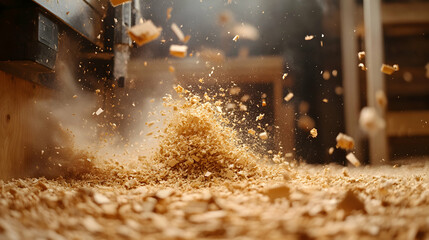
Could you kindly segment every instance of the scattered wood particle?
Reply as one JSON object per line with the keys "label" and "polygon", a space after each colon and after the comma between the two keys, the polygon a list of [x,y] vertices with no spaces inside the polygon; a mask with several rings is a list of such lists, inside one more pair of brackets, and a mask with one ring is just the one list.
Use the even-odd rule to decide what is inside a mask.
{"label": "scattered wood particle", "polygon": [[366,54],[365,51],[360,51],[362,52],[358,52],[358,58],[359,60],[363,60],[364,59]]}
{"label": "scattered wood particle", "polygon": [[316,138],[318,136],[318,132],[316,128],[312,128],[310,131],[311,136],[314,138]]}
{"label": "scattered wood particle", "polygon": [[78,97],[77,95],[73,95],[73,97],[74,99]]}
{"label": "scattered wood particle", "polygon": [[94,193],[93,198],[94,202],[100,205],[110,203],[110,200],[105,196],[99,193]]}
{"label": "scattered wood particle", "polygon": [[175,68],[173,66],[169,66],[168,70],[170,71],[168,72],[174,73],[175,72]]}
{"label": "scattered wood particle", "polygon": [[340,86],[336,86],[335,89],[335,93],[338,95],[342,95],[343,93],[343,88]]}
{"label": "scattered wood particle", "polygon": [[267,104],[265,99],[262,99],[262,105],[264,108]]}
{"label": "scattered wood particle", "polygon": [[156,199],[157,198],[160,199],[165,199],[171,196],[174,192],[172,189],[164,189],[159,191],[155,194]]}
{"label": "scattered wood particle", "polygon": [[358,167],[362,164],[360,162],[353,153],[349,153],[346,155],[346,159],[352,164],[356,167]]}
{"label": "scattered wood particle", "polygon": [[264,194],[269,197],[272,202],[280,198],[289,198],[290,193],[290,189],[288,186],[284,185],[279,185],[281,186],[276,186],[265,190]]}
{"label": "scattered wood particle", "polygon": [[166,14],[166,20],[168,20],[173,16],[171,14],[173,9],[174,8],[170,7],[168,9],[167,7]]}
{"label": "scattered wood particle", "polygon": [[305,38],[306,42],[307,41],[314,39],[315,36],[313,35],[306,35]]}
{"label": "scattered wood particle", "polygon": [[239,39],[239,35],[235,35],[233,39],[234,42],[237,42]]}
{"label": "scattered wood particle", "polygon": [[185,45],[174,45],[174,44],[170,46],[170,55],[181,58],[183,58],[187,56],[187,51],[188,47]]}
{"label": "scattered wood particle", "polygon": [[103,228],[92,216],[87,216],[82,220],[82,224],[89,232],[96,233],[100,232],[104,229]]}
{"label": "scattered wood particle", "polygon": [[283,81],[288,75],[288,73],[284,73],[282,76]]}
{"label": "scattered wood particle", "polygon": [[377,114],[376,110],[372,107],[364,107],[361,111],[360,113],[359,122],[361,128],[366,132],[370,134],[374,134],[385,127],[385,121]]}
{"label": "scattered wood particle", "polygon": [[353,138],[345,134],[341,133],[339,133],[336,138],[337,145],[335,146],[338,148],[340,148],[346,150],[352,150],[354,147],[354,142]]}
{"label": "scattered wood particle", "polygon": [[172,30],[180,41],[184,42],[185,38],[185,36],[182,31],[177,25],[176,23],[172,23],[171,28]]}
{"label": "scattered wood particle", "polygon": [[323,101],[321,102],[328,103],[328,99],[325,98],[321,100]]}
{"label": "scattered wood particle", "polygon": [[266,114],[260,114],[256,117],[256,121],[259,121],[263,119],[265,115]]}
{"label": "scattered wood particle", "polygon": [[329,155],[332,155],[334,151],[334,147],[330,147],[328,150]]}
{"label": "scattered wood particle", "polygon": [[241,88],[239,87],[233,87],[229,89],[229,94],[232,95],[237,95],[241,92]]}
{"label": "scattered wood particle", "polygon": [[94,113],[97,115],[97,116],[104,112],[104,110],[100,108]]}
{"label": "scattered wood particle", "polygon": [[[186,43],[191,39],[191,35],[186,35],[184,38],[183,42]],[[191,52],[190,56],[192,57],[193,55]]]}
{"label": "scattered wood particle", "polygon": [[323,70],[322,78],[325,80],[329,80],[331,76],[331,75],[330,71],[326,70],[324,72]]}
{"label": "scattered wood particle", "polygon": [[338,73],[338,71],[334,69],[333,71],[332,69],[332,75],[333,77],[337,77]]}
{"label": "scattered wood particle", "polygon": [[268,138],[268,136],[267,132],[263,132],[259,134],[260,139],[265,140],[269,139]]}
{"label": "scattered wood particle", "polygon": [[137,43],[137,45],[142,46],[142,45],[150,42],[156,39],[160,36],[162,29],[163,28],[157,27],[153,24],[151,20],[147,20],[146,22],[136,25],[132,27],[128,30],[128,33],[131,39]]}
{"label": "scattered wood particle", "polygon": [[381,72],[382,72],[389,75],[393,74],[395,72],[395,68],[392,66],[384,64],[382,64],[381,68]]}
{"label": "scattered wood particle", "polygon": [[100,89],[96,89],[95,92],[97,94],[98,94],[102,91]]}
{"label": "scattered wood particle", "polygon": [[395,71],[399,71],[399,65],[397,64],[395,64],[391,67],[393,67]]}
{"label": "scattered wood particle", "polygon": [[288,102],[294,97],[294,94],[290,92],[284,97],[284,99],[287,103]]}
{"label": "scattered wood particle", "polygon": [[255,135],[256,133],[256,131],[252,129],[248,129],[248,133],[252,135]]}
{"label": "scattered wood particle", "polygon": [[365,65],[363,64],[365,63],[359,63],[358,66],[362,71],[366,71],[367,69]]}

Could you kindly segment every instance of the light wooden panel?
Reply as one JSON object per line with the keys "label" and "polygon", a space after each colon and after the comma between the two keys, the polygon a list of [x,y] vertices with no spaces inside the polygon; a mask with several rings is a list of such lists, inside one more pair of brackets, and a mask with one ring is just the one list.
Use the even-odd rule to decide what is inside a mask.
{"label": "light wooden panel", "polygon": [[37,136],[32,136],[28,123],[35,117],[35,112],[32,105],[36,101],[46,99],[51,95],[50,90],[41,86],[19,78],[16,78],[11,75],[4,72],[0,71],[0,178],[4,179],[22,175],[26,166],[26,161],[29,157],[29,149],[33,141],[37,140]]}
{"label": "light wooden panel", "polygon": [[387,113],[386,117],[387,125],[387,136],[397,136],[399,137],[404,136],[422,136],[429,135],[429,111],[393,111]]}

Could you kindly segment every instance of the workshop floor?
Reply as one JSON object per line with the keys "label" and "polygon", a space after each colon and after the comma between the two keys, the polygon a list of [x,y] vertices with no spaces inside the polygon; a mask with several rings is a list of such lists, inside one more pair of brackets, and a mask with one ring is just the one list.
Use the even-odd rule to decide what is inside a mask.
{"label": "workshop floor", "polygon": [[0,183],[0,239],[7,239],[157,239],[231,238],[244,239],[312,239],[429,239],[429,165],[427,160],[408,165],[388,165],[380,167],[346,168],[337,165],[315,166],[287,164],[266,166],[261,176],[235,178],[231,180],[218,177],[210,178],[204,177],[192,180],[182,177],[171,177],[171,173],[161,169],[128,168],[121,166],[110,166],[110,170],[100,169],[84,176],[80,180],[63,178],[48,180],[44,178],[16,179]]}

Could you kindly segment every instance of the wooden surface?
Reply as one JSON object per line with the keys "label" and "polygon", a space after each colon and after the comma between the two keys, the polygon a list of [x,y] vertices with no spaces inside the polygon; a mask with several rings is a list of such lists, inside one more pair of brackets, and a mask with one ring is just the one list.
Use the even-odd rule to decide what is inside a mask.
{"label": "wooden surface", "polygon": [[0,72],[0,156],[0,179],[20,176],[23,172],[26,166],[26,161],[30,158],[29,153],[29,149],[32,141],[37,140],[37,136],[32,136],[29,123],[35,118],[34,102],[48,98],[51,91],[43,87],[22,79],[16,78],[11,75],[1,71]]}
{"label": "wooden surface", "polygon": [[387,126],[387,136],[395,136],[399,137],[404,136],[422,136],[429,135],[429,111],[427,110],[425,111],[394,111],[388,112],[386,116]]}

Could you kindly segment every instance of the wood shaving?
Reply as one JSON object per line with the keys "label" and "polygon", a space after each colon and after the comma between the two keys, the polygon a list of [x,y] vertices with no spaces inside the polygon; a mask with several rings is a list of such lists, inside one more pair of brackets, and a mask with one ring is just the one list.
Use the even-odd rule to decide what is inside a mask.
{"label": "wood shaving", "polygon": [[182,31],[177,25],[178,24],[172,23],[171,28],[172,30],[180,41],[184,42],[185,40],[185,36]]}
{"label": "wood shaving", "polygon": [[353,153],[349,153],[346,155],[346,159],[352,164],[356,167],[359,167],[361,165],[360,162]]}
{"label": "wood shaving", "polygon": [[386,73],[384,74],[390,75],[394,73],[394,72],[398,70],[395,70],[400,68],[398,66],[397,68],[397,64],[395,69],[395,66],[394,68],[395,64],[394,66],[386,65],[387,64],[382,64],[381,68],[381,72]]}
{"label": "wood shaving", "polygon": [[306,35],[305,38],[306,42],[307,41],[314,39],[315,36],[313,35]]}
{"label": "wood shaving", "polygon": [[259,138],[263,140],[267,140],[268,139],[268,135],[267,132],[263,132],[259,134]]}
{"label": "wood shaving", "polygon": [[143,23],[141,23],[132,27],[128,30],[128,33],[131,39],[137,43],[137,45],[141,46],[142,45],[150,42],[156,39],[160,36],[162,29],[163,28],[157,27],[153,24],[151,20],[148,20]]}
{"label": "wood shaving", "polygon": [[168,20],[173,16],[171,14],[173,9],[174,8],[170,7],[168,9],[167,7],[166,14],[166,20]]}
{"label": "wood shaving", "polygon": [[366,53],[363,51],[362,51],[358,53],[358,58],[359,60],[363,60],[365,57]]}
{"label": "wood shaving", "polygon": [[294,97],[294,94],[290,92],[284,97],[284,99],[287,103],[288,102]]}
{"label": "wood shaving", "polygon": [[366,132],[370,134],[374,134],[385,127],[385,121],[379,116],[374,108],[370,107],[364,107],[361,111],[360,113],[359,122],[361,128]]}
{"label": "wood shaving", "polygon": [[312,138],[316,138],[318,136],[318,132],[316,128],[312,128],[310,131],[310,136],[311,134]]}
{"label": "wood shaving", "polygon": [[170,55],[181,58],[183,58],[187,56],[187,51],[188,47],[184,45],[174,45],[174,44],[170,46]]}
{"label": "wood shaving", "polygon": [[337,145],[335,146],[338,148],[340,148],[346,150],[352,150],[354,147],[354,142],[353,138],[345,134],[341,133],[339,133],[336,138]]}

